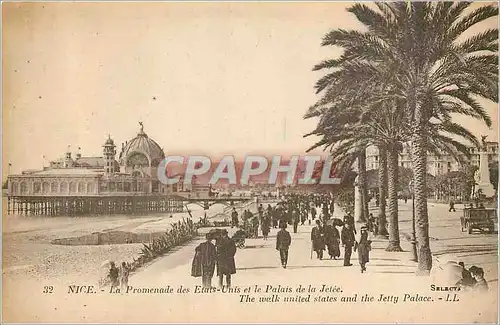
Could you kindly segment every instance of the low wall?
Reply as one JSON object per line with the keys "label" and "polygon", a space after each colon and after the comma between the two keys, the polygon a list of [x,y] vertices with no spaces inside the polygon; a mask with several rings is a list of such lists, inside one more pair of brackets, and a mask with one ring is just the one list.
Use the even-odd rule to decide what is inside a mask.
{"label": "low wall", "polygon": [[119,244],[142,243],[146,243],[150,242],[154,239],[162,237],[166,232],[142,233],[136,233],[121,231],[111,231],[109,232],[104,232],[94,233],[90,235],[78,236],[80,237],[62,238],[56,239],[52,241],[52,244],[61,245],[77,246],[80,245],[104,245]]}

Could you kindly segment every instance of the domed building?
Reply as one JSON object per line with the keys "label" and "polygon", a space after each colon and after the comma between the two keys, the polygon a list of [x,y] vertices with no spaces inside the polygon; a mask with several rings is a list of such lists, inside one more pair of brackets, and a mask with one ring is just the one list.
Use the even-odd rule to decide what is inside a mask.
{"label": "domed building", "polygon": [[160,146],[144,132],[144,128],[142,123],[140,123],[141,127],[139,132],[136,137],[126,142],[123,146],[119,156],[120,172],[126,174],[138,177],[151,177],[156,178],[157,172],[157,168],[161,161],[165,158],[165,154]]}
{"label": "domed building", "polygon": [[[191,187],[184,187],[183,183],[167,185],[158,181],[157,170],[165,155],[161,147],[145,133],[143,125],[140,121],[140,129],[136,136],[122,144],[118,159],[115,142],[109,135],[102,145],[102,156],[82,156],[79,147],[74,159],[69,147],[63,158],[51,161],[48,167],[34,171],[24,171],[20,174],[8,176],[8,212],[25,214],[68,215],[95,213],[99,214],[157,212],[174,212],[183,210],[182,192],[191,191]],[[197,198],[208,193],[198,193],[205,188],[200,186],[195,194]]]}

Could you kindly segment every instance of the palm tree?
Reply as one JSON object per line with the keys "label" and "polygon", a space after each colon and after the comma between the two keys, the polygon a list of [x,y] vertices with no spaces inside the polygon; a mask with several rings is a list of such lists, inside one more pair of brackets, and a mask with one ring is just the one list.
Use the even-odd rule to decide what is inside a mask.
{"label": "palm tree", "polygon": [[[379,10],[374,10],[363,4],[356,4],[347,10],[368,28],[367,32],[335,30],[327,34],[322,45],[338,45],[345,49],[344,54],[337,60],[330,60],[329,65],[339,66],[358,61],[377,63],[383,63],[393,71],[394,77],[391,81],[395,86],[394,96],[404,100],[405,111],[413,125],[411,130],[412,160],[419,259],[419,271],[427,275],[432,266],[432,259],[429,242],[429,223],[427,211],[426,184],[426,166],[433,125],[437,121],[443,124],[450,122],[452,114],[463,114],[482,120],[486,125],[491,126],[491,119],[478,102],[477,96],[498,102],[498,31],[495,27],[480,33],[469,32],[470,28],[488,19],[498,15],[498,8],[494,5],[484,5],[476,9],[470,8],[472,4],[464,2],[453,3],[449,2],[432,3],[428,2],[385,2],[375,4]],[[333,72],[320,80],[325,86],[335,82],[337,73]],[[365,76],[365,80],[369,80],[370,76]]]}
{"label": "palm tree", "polygon": [[[335,162],[343,166],[351,166],[355,159],[363,161],[365,148],[370,145],[375,145],[394,150],[404,137],[405,130],[404,123],[404,115],[398,107],[379,103],[379,92],[373,91],[366,93],[352,92],[332,96],[337,90],[337,86],[330,86],[324,98],[330,98],[330,102],[326,100],[321,101],[310,109],[306,117],[320,116],[321,118],[316,130],[309,134],[320,135],[324,137],[309,150],[323,145],[330,150]],[[390,226],[388,251],[401,251],[398,224],[397,186],[398,152],[389,150],[389,156],[396,159],[389,159],[388,167],[389,189],[389,214]],[[385,233],[385,191],[381,190],[381,196],[384,219],[380,222]],[[350,67],[345,67],[345,75],[352,79],[352,73],[348,72]],[[366,178],[360,173],[360,183],[366,183]],[[362,205],[367,217],[367,200]],[[363,164],[358,164],[361,173],[365,169]],[[337,82],[341,80],[343,76],[338,74]],[[385,170],[385,164],[381,164],[381,169]],[[337,84],[342,85],[341,81]],[[382,180],[386,177],[382,176]]]}
{"label": "palm tree", "polygon": [[380,237],[384,237],[385,238],[388,234],[386,226],[386,207],[387,187],[388,183],[387,170],[387,150],[386,146],[381,145],[378,147],[379,151],[379,166],[378,170],[379,182],[379,213],[378,217],[379,225],[378,233]]}
{"label": "palm tree", "polygon": [[358,222],[367,222],[369,217],[368,198],[367,170],[366,169],[366,147],[361,147],[358,154],[357,161],[358,172],[359,180],[358,178],[359,184],[359,189],[361,193],[361,214],[359,217]]}

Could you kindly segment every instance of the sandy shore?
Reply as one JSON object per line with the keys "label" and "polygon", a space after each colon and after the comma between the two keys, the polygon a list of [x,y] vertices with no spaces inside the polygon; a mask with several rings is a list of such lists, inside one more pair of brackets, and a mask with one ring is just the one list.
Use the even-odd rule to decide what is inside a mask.
{"label": "sandy shore", "polygon": [[[98,282],[100,266],[104,261],[110,260],[119,263],[123,261],[131,261],[141,252],[142,244],[99,245],[85,246],[67,246],[50,244],[53,239],[75,237],[100,232],[115,230],[143,233],[167,231],[172,223],[189,217],[188,212],[135,216],[129,216],[55,217],[37,217],[3,216],[3,280],[6,285],[15,283],[30,282],[79,281]],[[201,207],[194,205],[189,205],[195,223],[205,212]],[[228,209],[222,205],[214,205],[207,211],[207,216],[212,217]]]}

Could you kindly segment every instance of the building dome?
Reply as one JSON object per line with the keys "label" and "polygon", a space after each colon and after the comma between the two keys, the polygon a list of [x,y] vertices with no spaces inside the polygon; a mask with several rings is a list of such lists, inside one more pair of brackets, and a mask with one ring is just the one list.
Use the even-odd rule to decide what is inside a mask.
{"label": "building dome", "polygon": [[105,143],[105,147],[106,145],[110,145],[113,146],[114,144],[114,142],[108,134],[108,138]]}
{"label": "building dome", "polygon": [[124,146],[120,155],[121,165],[128,166],[141,166],[145,167],[148,166],[157,167],[159,164],[165,157],[164,153],[160,146],[144,132],[142,123],[140,123],[141,127],[140,131],[135,138],[132,139]]}

